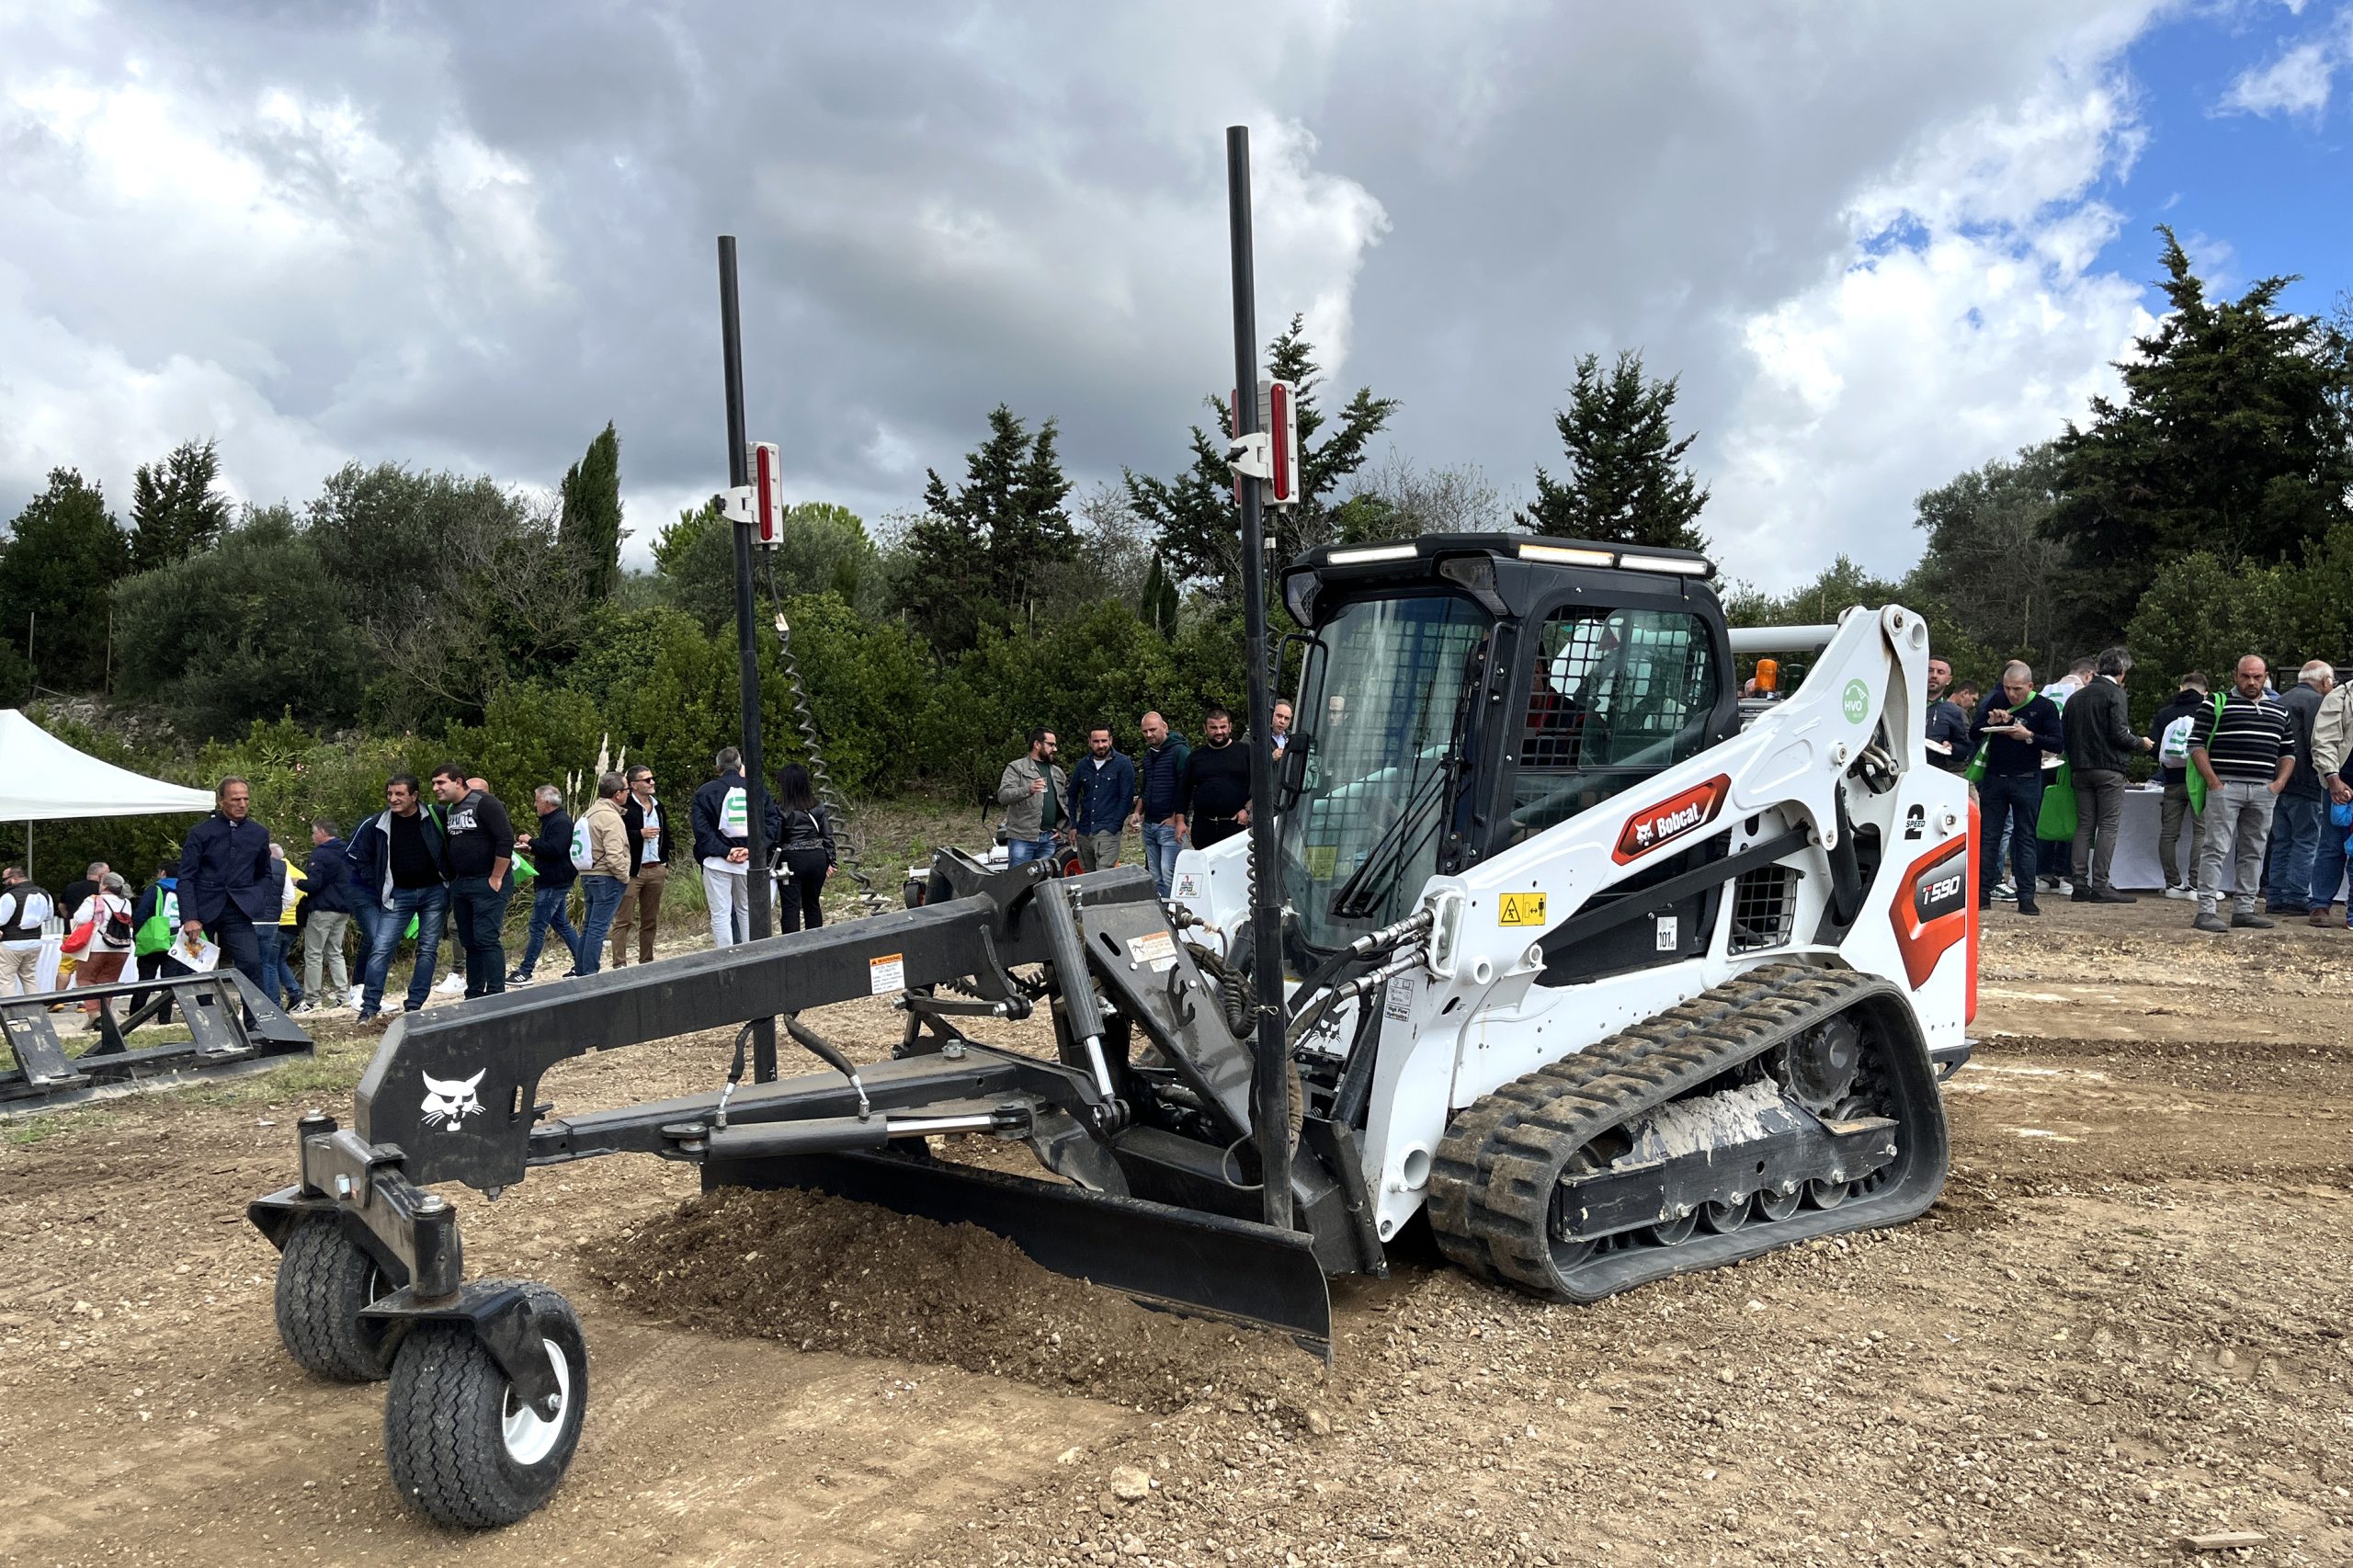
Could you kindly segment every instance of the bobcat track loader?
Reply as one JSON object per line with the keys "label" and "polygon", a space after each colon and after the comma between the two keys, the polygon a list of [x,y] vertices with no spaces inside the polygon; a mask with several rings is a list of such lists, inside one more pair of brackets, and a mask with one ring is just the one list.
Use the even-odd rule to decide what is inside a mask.
{"label": "bobcat track loader", "polygon": [[[1051,1267],[1164,1305],[1271,1327],[1329,1352],[1328,1276],[1385,1273],[1392,1245],[1417,1216],[1464,1269],[1546,1299],[1578,1301],[1820,1235],[1913,1219],[1938,1196],[1948,1163],[1938,1071],[1963,1058],[1976,946],[1970,807],[1961,780],[1928,767],[1921,726],[1927,629],[1903,608],[1848,611],[1793,698],[1745,714],[1736,693],[1733,633],[1699,555],[1516,536],[1450,536],[1307,555],[1283,575],[1301,653],[1296,729],[1275,778],[1280,951],[1252,952],[1248,842],[1184,855],[1169,903],[1137,868],[1059,879],[940,856],[921,907],[409,1016],[391,1028],[359,1087],[350,1126],[314,1113],[298,1126],[299,1180],[252,1203],[250,1218],[279,1248],[278,1327],[297,1360],[327,1377],[388,1380],[387,1454],[401,1494],[442,1522],[483,1527],[522,1517],[555,1490],[579,1436],[590,1369],[578,1321],[545,1287],[466,1276],[449,1183],[496,1194],[537,1167],[624,1153],[697,1164],[705,1187],[806,1187],[997,1231]],[[817,1073],[614,1109],[573,1113],[542,1096],[542,1074],[571,1056],[769,1017],[824,1063]],[[873,995],[904,1015],[892,1060],[854,1064],[802,1012]],[[1042,1168],[1037,1180],[956,1163],[952,1132],[1026,1143]],[[980,1043],[962,1019],[1050,1017],[1051,1054]]]}

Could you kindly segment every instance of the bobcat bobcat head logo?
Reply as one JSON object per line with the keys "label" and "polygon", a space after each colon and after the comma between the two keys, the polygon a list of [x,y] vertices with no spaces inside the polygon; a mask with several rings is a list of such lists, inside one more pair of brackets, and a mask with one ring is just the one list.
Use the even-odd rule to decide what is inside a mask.
{"label": "bobcat bobcat head logo", "polygon": [[486,1073],[485,1069],[464,1080],[437,1079],[428,1074],[422,1075],[426,1091],[421,1105],[421,1111],[426,1126],[438,1129],[455,1128],[467,1117],[479,1113],[483,1109],[475,1091]]}

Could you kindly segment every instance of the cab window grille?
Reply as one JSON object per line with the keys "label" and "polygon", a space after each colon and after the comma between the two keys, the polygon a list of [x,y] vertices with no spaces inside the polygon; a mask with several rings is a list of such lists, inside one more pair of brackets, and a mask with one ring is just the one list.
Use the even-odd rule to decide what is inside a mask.
{"label": "cab window grille", "polygon": [[1514,837],[1541,831],[1704,749],[1721,684],[1706,621],[1697,615],[1667,611],[1563,609],[1544,622],[1521,709],[1512,812]]}

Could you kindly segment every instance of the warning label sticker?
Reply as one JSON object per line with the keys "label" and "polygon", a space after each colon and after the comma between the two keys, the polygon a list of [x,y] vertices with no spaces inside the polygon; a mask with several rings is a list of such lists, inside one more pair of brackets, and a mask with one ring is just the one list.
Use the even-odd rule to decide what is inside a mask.
{"label": "warning label sticker", "polygon": [[1193,873],[1180,873],[1177,878],[1174,896],[1183,899],[1193,899],[1199,896],[1199,892],[1197,876]]}
{"label": "warning label sticker", "polygon": [[1503,926],[1543,926],[1546,923],[1546,895],[1540,892],[1502,894],[1498,905],[1498,924]]}
{"label": "warning label sticker", "polygon": [[1127,945],[1132,960],[1136,964],[1157,971],[1170,967],[1176,960],[1174,939],[1168,932],[1162,931],[1130,939]]}
{"label": "warning label sticker", "polygon": [[890,954],[870,960],[870,994],[875,995],[892,994],[905,990],[904,954]]}
{"label": "warning label sticker", "polygon": [[1390,1019],[1407,1020],[1410,1017],[1417,983],[1413,976],[1401,974],[1392,979],[1389,983],[1383,1015]]}
{"label": "warning label sticker", "polygon": [[1338,847],[1336,844],[1319,845],[1310,844],[1305,847],[1304,859],[1309,875],[1318,881],[1329,881],[1334,875],[1337,866]]}

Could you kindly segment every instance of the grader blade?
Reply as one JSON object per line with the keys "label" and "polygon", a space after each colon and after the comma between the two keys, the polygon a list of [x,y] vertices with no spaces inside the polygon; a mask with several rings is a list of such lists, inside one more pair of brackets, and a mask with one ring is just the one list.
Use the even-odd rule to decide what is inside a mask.
{"label": "grader blade", "polygon": [[943,1223],[970,1223],[1009,1240],[1042,1267],[1120,1292],[1152,1307],[1286,1334],[1302,1347],[1330,1361],[1331,1326],[1327,1279],[1307,1233],[1279,1230],[1254,1221],[938,1162],[852,1153],[705,1162],[703,1188],[800,1189],[818,1191]]}

